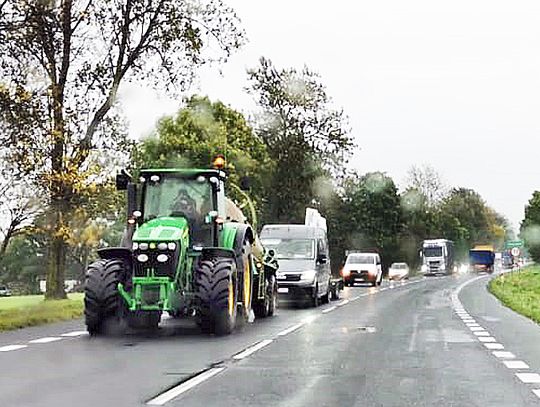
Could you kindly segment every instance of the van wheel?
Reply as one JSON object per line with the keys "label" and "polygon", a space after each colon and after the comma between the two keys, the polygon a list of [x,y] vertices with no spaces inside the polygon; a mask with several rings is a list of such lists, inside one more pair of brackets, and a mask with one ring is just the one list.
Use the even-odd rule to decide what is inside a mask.
{"label": "van wheel", "polygon": [[310,305],[315,308],[319,306],[318,288],[318,285],[317,285],[314,290],[313,295],[310,301]]}

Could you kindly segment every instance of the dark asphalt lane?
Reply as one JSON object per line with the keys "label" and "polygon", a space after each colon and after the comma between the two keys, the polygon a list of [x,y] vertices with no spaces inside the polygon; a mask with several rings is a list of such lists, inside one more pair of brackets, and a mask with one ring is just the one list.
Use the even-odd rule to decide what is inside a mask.
{"label": "dark asphalt lane", "polygon": [[251,357],[228,366],[224,372],[168,403],[173,406],[232,405],[269,406],[487,406],[527,406],[538,405],[538,398],[525,386],[517,381],[482,345],[453,313],[450,297],[453,288],[470,276],[429,279],[402,289],[385,291],[376,295],[364,297],[316,320],[286,337],[280,338]]}
{"label": "dark asphalt lane", "polygon": [[47,337],[59,337],[63,333],[85,329],[81,320],[19,330],[0,334],[0,346],[26,344],[28,348],[0,353],[0,405],[19,406],[72,406],[76,402],[76,406],[128,406],[139,405],[163,390],[200,371],[229,358],[238,352],[258,341],[284,330],[308,317],[320,314],[323,307],[315,308],[280,307],[275,317],[257,321],[240,329],[232,335],[225,337],[215,337],[202,334],[191,321],[166,320],[156,334],[133,334],[118,338],[91,338],[87,337],[65,338],[57,342],[30,345],[27,341]]}
{"label": "dark asphalt lane", "polygon": [[[196,373],[215,364],[226,367],[224,371],[165,404],[169,406],[220,406],[224,405],[285,406],[518,406],[536,405],[539,399],[483,347],[453,312],[450,296],[454,288],[471,276],[458,277],[429,278],[406,285],[384,283],[382,290],[365,287],[346,288],[342,296],[355,300],[328,313],[321,313],[340,302],[313,309],[280,308],[276,317],[254,323],[228,337],[204,336],[190,323],[168,320],[156,335],[134,334],[118,338],[98,339],[85,337],[65,338],[57,342],[30,345],[24,349],[0,353],[0,406],[137,406]],[[0,334],[0,345],[13,344],[83,328],[81,320]],[[264,339],[273,339],[272,343],[242,360],[233,360],[231,356]],[[276,334],[304,320],[312,320],[295,331],[282,336]],[[468,285],[463,291],[463,305],[467,306]]]}

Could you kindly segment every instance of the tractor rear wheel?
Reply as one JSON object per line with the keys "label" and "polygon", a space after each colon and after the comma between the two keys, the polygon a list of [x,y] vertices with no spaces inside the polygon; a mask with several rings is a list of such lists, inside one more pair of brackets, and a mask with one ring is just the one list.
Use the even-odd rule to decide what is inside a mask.
{"label": "tractor rear wheel", "polygon": [[226,335],[232,333],[236,325],[237,307],[237,287],[235,275],[235,263],[233,259],[227,258],[216,258],[200,261],[194,271],[194,278],[196,293],[200,311],[198,324],[205,333],[215,333],[218,335]]}
{"label": "tractor rear wheel", "polygon": [[123,299],[120,296],[117,289],[118,283],[123,281],[126,272],[124,262],[120,259],[104,260],[103,259],[95,262],[90,265],[86,273],[84,306],[85,322],[90,335],[115,334],[121,334],[125,328],[125,317],[127,309]]}

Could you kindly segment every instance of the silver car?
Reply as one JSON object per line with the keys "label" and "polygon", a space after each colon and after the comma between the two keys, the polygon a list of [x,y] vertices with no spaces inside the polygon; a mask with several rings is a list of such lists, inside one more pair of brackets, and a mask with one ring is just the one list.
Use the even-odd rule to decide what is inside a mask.
{"label": "silver car", "polygon": [[409,277],[409,267],[406,263],[402,262],[397,262],[399,263],[394,263],[390,266],[388,274],[388,279],[391,280],[397,280],[408,279]]}

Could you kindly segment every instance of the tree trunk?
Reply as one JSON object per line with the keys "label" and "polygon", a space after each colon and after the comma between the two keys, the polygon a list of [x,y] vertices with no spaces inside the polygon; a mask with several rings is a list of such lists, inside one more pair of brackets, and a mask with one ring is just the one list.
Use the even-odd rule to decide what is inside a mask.
{"label": "tree trunk", "polygon": [[49,245],[49,251],[47,268],[46,287],[45,299],[63,299],[67,298],[64,285],[65,275],[66,253],[66,243],[61,229],[63,225],[62,218],[62,210],[59,204],[57,202],[54,209],[55,211],[55,229]]}

